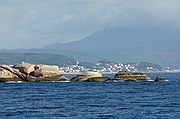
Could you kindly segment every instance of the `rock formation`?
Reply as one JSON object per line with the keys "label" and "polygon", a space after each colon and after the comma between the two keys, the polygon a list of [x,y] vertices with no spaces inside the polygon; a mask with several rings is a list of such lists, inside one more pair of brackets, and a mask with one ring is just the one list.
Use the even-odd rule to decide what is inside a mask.
{"label": "rock formation", "polygon": [[85,81],[86,82],[105,82],[111,79],[107,77],[92,77],[94,78],[90,78]]}
{"label": "rock formation", "polygon": [[60,75],[59,71],[59,67],[58,66],[42,65],[38,65],[26,63],[23,62],[23,63],[15,65],[16,66],[11,67],[7,65],[0,65],[0,80],[1,82],[18,81],[32,82],[47,81],[70,81],[67,78],[61,75]]}
{"label": "rock formation", "polygon": [[151,79],[146,75],[142,73],[136,72],[127,72],[121,71],[116,74],[115,75],[114,80],[118,80],[129,81],[146,81]]}
{"label": "rock formation", "polygon": [[34,68],[36,69],[32,72],[31,73],[32,76],[37,77],[41,76],[46,77],[52,77],[56,76],[60,74],[59,71],[59,67],[57,66],[43,65],[36,65]]}
{"label": "rock formation", "polygon": [[55,82],[70,82],[70,80],[64,76],[62,75],[56,75],[58,76],[50,77],[40,77],[36,79],[36,82],[43,82],[41,81],[46,82],[52,81]]}
{"label": "rock formation", "polygon": [[[23,63],[15,65],[16,66],[11,67],[7,65],[0,65],[0,82],[12,82],[10,81],[19,82],[17,81],[29,82],[56,81],[54,82],[58,81],[85,82],[97,82],[116,81],[147,81],[151,79],[146,75],[142,73],[136,72],[127,72],[121,71],[117,73],[113,79],[111,79],[107,77],[103,77],[101,73],[95,72],[85,72],[81,74],[74,77],[70,80],[59,73],[59,68],[58,66],[42,65],[38,65],[26,63],[23,62]],[[160,81],[164,81],[167,79],[158,76],[154,81],[156,82]]]}
{"label": "rock formation", "polygon": [[[85,81],[88,81],[88,79],[90,79],[89,81],[92,80],[92,78],[102,78],[102,74],[97,72],[85,72],[81,74],[76,76],[77,76],[71,79],[72,82],[85,82]],[[91,78],[91,79],[90,79]],[[94,80],[95,80],[95,79]]]}
{"label": "rock formation", "polygon": [[35,65],[23,62],[20,64],[18,64],[14,66],[14,68],[19,69],[20,72],[23,73],[28,74],[35,70],[35,68],[34,70]]}
{"label": "rock formation", "polygon": [[[4,82],[15,81],[25,81],[25,77],[22,75],[21,74],[20,72],[19,72],[7,65],[0,65],[0,82]],[[20,78],[21,76],[22,80]]]}

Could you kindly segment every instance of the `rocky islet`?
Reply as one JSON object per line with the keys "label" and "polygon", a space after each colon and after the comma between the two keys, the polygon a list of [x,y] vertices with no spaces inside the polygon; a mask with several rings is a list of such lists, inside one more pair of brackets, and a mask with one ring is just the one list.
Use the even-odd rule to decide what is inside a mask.
{"label": "rocky islet", "polygon": [[[70,79],[69,79],[62,75],[59,71],[59,67],[57,66],[48,65],[40,64],[32,64],[23,62],[14,66],[2,65],[0,65],[0,82],[16,82],[20,81],[25,82],[99,82],[118,81],[147,81],[152,80],[148,76],[142,73],[138,72],[131,72],[121,71],[115,74],[114,78],[104,77],[103,76],[101,73],[97,72],[84,72]],[[156,82],[160,81],[164,81],[167,79],[159,76],[154,80]]]}
{"label": "rocky islet", "polygon": [[38,65],[26,63],[23,62],[21,63],[11,67],[7,65],[0,65],[0,82],[8,82],[12,81],[16,82],[18,81],[29,82],[33,82],[50,81],[69,81],[69,79],[60,74],[59,69],[59,67],[57,66],[46,65],[40,64]]}

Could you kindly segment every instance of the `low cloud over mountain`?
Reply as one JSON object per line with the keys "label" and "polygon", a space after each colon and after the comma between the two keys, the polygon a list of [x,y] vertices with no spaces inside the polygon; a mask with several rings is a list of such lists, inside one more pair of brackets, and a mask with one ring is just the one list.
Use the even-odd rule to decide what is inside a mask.
{"label": "low cloud over mountain", "polygon": [[0,48],[37,48],[42,47],[46,45],[58,42],[65,43],[78,40],[83,38],[95,31],[111,26],[121,26],[125,27],[132,26],[150,26],[154,25],[169,26],[176,26],[180,27],[180,1],[178,0],[0,0],[0,42],[1,40]]}
{"label": "low cloud over mountain", "polygon": [[179,28],[171,27],[138,27],[134,28],[130,27],[118,27],[114,28],[107,28],[94,33],[87,37],[79,41],[75,41],[70,43],[49,45],[49,46],[42,48],[45,49],[54,50],[60,53],[65,54],[79,58],[86,59],[84,60],[89,60],[101,58],[122,62],[135,62],[146,61],[163,64],[166,65],[180,65],[180,49],[179,45],[180,43],[180,39]]}

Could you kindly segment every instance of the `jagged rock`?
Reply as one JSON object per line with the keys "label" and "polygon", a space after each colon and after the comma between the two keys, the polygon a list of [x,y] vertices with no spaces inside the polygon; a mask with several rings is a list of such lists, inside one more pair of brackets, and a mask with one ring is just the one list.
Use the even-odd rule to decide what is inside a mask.
{"label": "jagged rock", "polygon": [[102,77],[102,74],[97,72],[87,72],[83,73],[79,75],[78,75],[70,80],[73,82],[82,82],[86,81],[91,78],[97,78]]}
{"label": "jagged rock", "polygon": [[120,71],[122,72],[118,72],[117,75],[116,73],[114,79],[116,80],[131,81],[142,81],[140,80],[145,81],[150,80],[150,78],[146,75],[142,73],[136,72],[128,72]]}
{"label": "jagged rock", "polygon": [[14,74],[9,71],[2,68],[0,68],[0,78],[14,78],[16,76],[12,75]]}
{"label": "jagged rock", "polygon": [[156,82],[161,81],[166,81],[167,79],[159,76],[158,75],[154,81]]}
{"label": "jagged rock", "polygon": [[105,82],[109,80],[111,78],[105,77],[92,77],[94,78],[90,78],[85,81],[86,82]]}
{"label": "jagged rock", "polygon": [[18,69],[13,69],[13,74],[17,76],[17,77],[23,81],[24,81],[28,82],[27,77],[28,75],[25,74],[20,72]]}
{"label": "jagged rock", "polygon": [[36,66],[33,64],[31,64],[23,62],[20,64],[18,64],[14,66],[14,68],[19,69],[20,72],[22,73],[29,74],[36,69],[34,67]]}
{"label": "jagged rock", "polygon": [[13,68],[7,65],[0,65],[0,67],[7,70],[11,72],[15,71],[14,70]]}
{"label": "jagged rock", "polygon": [[10,67],[6,65],[1,65],[0,68],[0,82],[8,82],[15,81],[13,82],[22,81],[20,78],[13,73],[13,68]]}
{"label": "jagged rock", "polygon": [[1,73],[2,75],[0,77],[1,81],[5,82],[14,81],[23,81],[28,82],[27,77],[28,75],[19,71],[19,69],[13,68],[7,65],[0,65]]}

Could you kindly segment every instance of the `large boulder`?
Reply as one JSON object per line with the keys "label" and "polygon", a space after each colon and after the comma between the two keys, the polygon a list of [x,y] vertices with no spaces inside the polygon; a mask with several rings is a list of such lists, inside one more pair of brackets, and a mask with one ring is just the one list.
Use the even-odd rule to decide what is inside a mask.
{"label": "large boulder", "polygon": [[85,81],[86,82],[105,82],[111,79],[107,77],[92,77],[94,78],[90,78]]}
{"label": "large boulder", "polygon": [[146,75],[142,73],[136,72],[127,72],[121,71],[116,74],[115,75],[114,79],[116,80],[131,81],[146,81],[151,79]]}
{"label": "large boulder", "polygon": [[34,68],[36,69],[30,73],[31,76],[38,77],[54,77],[60,75],[59,68],[58,66],[43,65],[36,65]]}
{"label": "large boulder", "polygon": [[31,64],[23,62],[21,63],[16,65],[13,67],[17,69],[22,73],[29,74],[36,69],[34,67],[36,66],[33,64]]}
{"label": "large boulder", "polygon": [[39,64],[41,65],[37,65],[36,64],[35,69],[40,69],[44,70],[48,72],[55,73],[59,72],[59,67],[55,65],[47,65]]}
{"label": "large boulder", "polygon": [[88,79],[93,78],[97,78],[102,77],[102,74],[97,72],[85,72],[81,74],[76,76],[77,77],[72,78],[71,81],[74,82],[81,82],[88,81]]}

